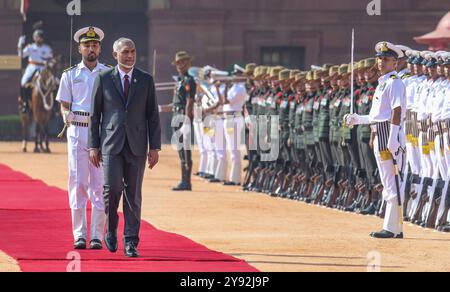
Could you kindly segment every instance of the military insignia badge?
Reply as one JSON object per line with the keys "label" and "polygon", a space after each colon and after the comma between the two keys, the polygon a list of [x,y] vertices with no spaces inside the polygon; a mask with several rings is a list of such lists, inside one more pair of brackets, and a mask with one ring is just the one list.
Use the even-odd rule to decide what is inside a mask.
{"label": "military insignia badge", "polygon": [[389,51],[389,50],[388,46],[386,42],[383,42],[381,46],[381,52],[382,52],[384,53]]}
{"label": "military insignia badge", "polygon": [[93,27],[90,27],[86,35],[91,38],[96,36],[96,35],[95,31]]}

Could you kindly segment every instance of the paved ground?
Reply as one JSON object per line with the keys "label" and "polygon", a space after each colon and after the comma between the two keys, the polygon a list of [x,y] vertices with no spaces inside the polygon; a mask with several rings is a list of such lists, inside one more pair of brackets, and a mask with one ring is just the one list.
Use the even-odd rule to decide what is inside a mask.
{"label": "paved ground", "polygon": [[[409,225],[405,226],[406,240],[383,241],[371,239],[368,235],[372,232],[381,229],[382,221],[375,217],[364,217],[354,214],[340,212],[302,203],[273,198],[261,194],[245,193],[238,188],[209,184],[194,178],[194,193],[172,193],[169,188],[176,184],[180,173],[176,152],[167,146],[162,153],[160,165],[155,170],[147,172],[144,185],[143,217],[154,225],[164,230],[184,235],[215,250],[221,251],[246,260],[252,265],[263,271],[366,271],[372,254],[380,257],[381,271],[450,271],[450,234],[443,234]],[[0,163],[6,164],[35,178],[43,180],[51,185],[66,189],[67,173],[66,144],[52,144],[53,154],[21,154],[19,143],[0,143]],[[18,265],[0,253],[0,271],[18,271]]]}

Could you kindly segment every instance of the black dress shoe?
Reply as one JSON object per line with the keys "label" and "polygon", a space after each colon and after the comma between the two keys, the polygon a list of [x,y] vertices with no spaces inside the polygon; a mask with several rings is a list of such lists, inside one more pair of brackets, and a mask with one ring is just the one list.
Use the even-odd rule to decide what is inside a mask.
{"label": "black dress shoe", "polygon": [[107,233],[106,237],[105,238],[105,243],[108,250],[112,253],[118,252],[117,251],[118,247],[118,243],[117,236],[116,234]]}
{"label": "black dress shoe", "polygon": [[90,241],[90,249],[93,250],[101,250],[103,248],[102,243],[101,241],[97,239],[94,239]]}
{"label": "black dress shoe", "polygon": [[218,179],[214,178],[212,179],[210,179],[209,182],[212,183],[220,183],[222,182]]}
{"label": "black dress shoe", "polygon": [[86,249],[86,240],[82,238],[80,238],[76,240],[74,244],[74,249],[77,250],[82,250]]}
{"label": "black dress shoe", "polygon": [[226,186],[240,186],[240,184],[239,183],[231,182],[224,182],[223,185]]}
{"label": "black dress shoe", "polygon": [[372,232],[370,236],[374,238],[381,239],[402,239],[404,238],[403,233],[396,235],[394,233],[384,230],[383,230],[379,232]]}
{"label": "black dress shoe", "polygon": [[126,257],[133,258],[137,258],[139,257],[139,253],[138,253],[136,245],[133,243],[126,243],[125,246],[124,253]]}
{"label": "black dress shoe", "polygon": [[361,210],[359,213],[359,214],[364,215],[375,215],[376,213],[376,207],[374,203],[371,203],[373,204],[369,204],[371,205],[365,209]]}
{"label": "black dress shoe", "polygon": [[183,182],[181,183],[177,186],[173,188],[172,187],[172,191],[178,192],[183,191],[192,191],[192,186],[190,184]]}

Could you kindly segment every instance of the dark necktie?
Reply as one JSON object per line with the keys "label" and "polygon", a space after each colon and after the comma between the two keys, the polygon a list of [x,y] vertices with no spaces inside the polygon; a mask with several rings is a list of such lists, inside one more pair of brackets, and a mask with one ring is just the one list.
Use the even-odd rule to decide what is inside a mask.
{"label": "dark necktie", "polygon": [[129,77],[130,76],[126,75],[123,77],[125,78],[124,85],[124,96],[126,101],[127,101],[129,93],[130,87],[130,82]]}

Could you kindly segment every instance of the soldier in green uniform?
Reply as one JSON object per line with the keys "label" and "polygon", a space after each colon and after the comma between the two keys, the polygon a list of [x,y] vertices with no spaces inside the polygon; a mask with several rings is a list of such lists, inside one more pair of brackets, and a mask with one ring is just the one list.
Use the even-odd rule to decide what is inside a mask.
{"label": "soldier in green uniform", "polygon": [[303,103],[303,111],[302,118],[303,134],[306,152],[306,161],[308,166],[308,170],[305,174],[304,183],[300,196],[300,200],[310,203],[313,187],[312,179],[315,174],[314,171],[314,167],[316,166],[317,160],[314,137],[313,119],[314,111],[314,104],[316,96],[316,93],[320,83],[320,75],[312,71],[307,73],[306,80],[306,97]]}
{"label": "soldier in green uniform", "polygon": [[[357,130],[360,149],[360,157],[362,166],[365,170],[366,176],[366,182],[361,187],[359,192],[366,193],[367,197],[368,206],[361,206],[362,208],[359,213],[363,215],[374,215],[379,207],[380,203],[380,196],[375,188],[376,185],[380,182],[377,176],[377,166],[373,150],[371,146],[371,128],[367,125],[359,125]],[[376,60],[373,58],[369,58],[364,61],[364,65],[365,69],[364,76],[366,83],[364,87],[362,88],[360,101],[357,105],[357,113],[360,115],[368,115],[371,109],[373,100],[378,83],[378,70],[376,66]]]}
{"label": "soldier in green uniform", "polygon": [[279,73],[280,91],[277,96],[277,113],[279,117],[280,148],[278,163],[278,171],[276,180],[273,186],[275,190],[275,195],[285,197],[287,197],[288,182],[292,173],[290,151],[289,147],[290,125],[289,117],[290,111],[290,103],[294,98],[291,88],[292,79],[291,76],[291,70],[285,69]]}
{"label": "soldier in green uniform", "polygon": [[293,198],[295,190],[295,178],[298,174],[299,168],[298,162],[298,158],[296,154],[294,142],[295,126],[295,117],[297,105],[296,90],[297,85],[301,82],[300,78],[295,78],[302,72],[299,70],[290,70],[290,86],[291,96],[289,100],[289,108],[288,121],[289,135],[287,145],[289,153],[289,157],[290,165],[289,174],[285,178],[282,188],[282,196],[288,198]]}
{"label": "soldier in green uniform", "polygon": [[[276,157],[271,159],[270,154],[271,151],[270,144],[279,145],[277,140],[272,141],[271,134],[271,115],[275,114],[276,104],[274,100],[275,95],[278,88],[278,75],[282,68],[280,67],[272,67],[267,70],[264,79],[265,89],[260,98],[260,103],[258,107],[258,144],[260,155],[260,163],[258,168],[258,172],[256,184],[254,190],[258,192],[268,192],[270,183],[275,181],[271,178],[275,175],[274,171],[276,162]],[[273,137],[276,139],[278,135]]]}
{"label": "soldier in green uniform", "polygon": [[316,159],[314,167],[315,174],[312,179],[315,185],[314,192],[317,188],[318,182],[323,170],[323,161],[322,156],[320,151],[319,138],[319,117],[321,108],[320,104],[322,95],[322,85],[321,81],[323,76],[325,72],[321,70],[315,70],[314,73],[314,79],[318,81],[316,86],[312,89],[314,94],[313,111],[313,123],[312,121],[315,149],[315,155]]}
{"label": "soldier in green uniform", "polygon": [[[188,117],[192,122],[193,118],[193,108],[196,91],[196,83],[193,77],[189,75],[188,71],[192,64],[192,58],[186,51],[177,52],[173,65],[176,66],[179,75],[175,93],[173,99],[173,119],[179,120],[179,119],[183,120],[184,117]],[[182,179],[180,184],[172,189],[174,191],[192,191],[191,179],[192,167],[193,166],[191,150],[186,147],[183,135],[180,139],[182,146],[178,151],[181,165],[181,169]],[[173,128],[174,132],[182,130],[183,123],[178,126]]]}
{"label": "soldier in green uniform", "polygon": [[[270,160],[264,181],[263,191],[268,194],[275,195],[274,193],[273,186],[276,181],[277,173],[280,171],[281,163],[279,155],[280,151],[280,144],[279,125],[277,105],[278,100],[281,96],[281,92],[279,80],[279,74],[284,68],[280,66],[272,68],[270,75],[270,91],[266,100],[266,117],[268,122],[267,127],[267,145],[269,149],[266,154],[268,155],[268,160]],[[278,147],[278,149],[271,149],[274,147]]]}
{"label": "soldier in green uniform", "polygon": [[326,183],[333,175],[333,160],[331,152],[329,133],[330,135],[330,114],[329,109],[333,94],[333,90],[331,86],[332,74],[337,73],[337,71],[331,71],[332,65],[328,64],[323,65],[322,81],[322,88],[319,100],[320,109],[318,114],[317,133],[318,145],[321,161],[321,170],[322,172],[316,188],[315,201],[316,204],[321,203],[329,188],[326,187]]}
{"label": "soldier in green uniform", "polygon": [[265,115],[265,110],[266,104],[265,99],[266,93],[268,90],[268,81],[266,80],[267,74],[269,67],[261,66],[257,68],[256,67],[254,77],[256,89],[255,96],[252,102],[253,105],[252,110],[255,117],[255,121],[256,125],[252,132],[254,143],[256,147],[256,156],[255,160],[257,161],[256,167],[253,172],[250,176],[249,180],[251,181],[249,186],[248,184],[246,189],[253,191],[260,191],[258,184],[262,175],[262,172],[265,166],[265,162],[261,160],[261,154],[260,139],[263,138],[264,139],[260,133],[259,122],[261,117]]}
{"label": "soldier in green uniform", "polygon": [[303,72],[296,75],[294,87],[295,91],[295,112],[293,122],[293,127],[291,131],[291,138],[293,145],[293,154],[295,169],[297,170],[295,176],[293,177],[292,192],[291,198],[300,200],[302,192],[302,183],[306,177],[306,147],[304,139],[303,119],[304,107],[304,101],[306,98],[305,81],[306,83],[306,72]]}
{"label": "soldier in green uniform", "polygon": [[331,101],[329,109],[330,115],[330,141],[332,154],[335,158],[334,175],[333,183],[331,186],[328,184],[331,188],[326,199],[326,204],[329,208],[334,206],[341,192],[340,184],[345,174],[346,160],[342,151],[341,144],[342,143],[341,124],[339,120],[343,97],[345,94],[346,90],[342,83],[342,79],[347,79],[348,84],[349,68],[348,64],[343,64],[337,68],[338,74],[332,82],[335,86],[334,92],[334,96]]}
{"label": "soldier in green uniform", "polygon": [[249,180],[255,168],[257,163],[256,159],[257,157],[257,153],[255,149],[250,149],[255,145],[250,145],[253,141],[249,140],[254,137],[251,137],[251,131],[256,127],[255,120],[251,118],[254,117],[254,106],[256,106],[257,97],[256,94],[257,90],[256,85],[254,80],[254,76],[255,70],[257,66],[253,63],[246,65],[244,74],[248,77],[247,81],[245,85],[247,94],[244,106],[245,126],[245,141],[247,152],[247,156],[243,159],[248,161],[248,165],[245,171],[246,173],[243,185],[245,190],[247,186],[248,188]]}
{"label": "soldier in green uniform", "polygon": [[[360,163],[358,149],[358,143],[356,135],[356,127],[352,128],[346,127],[344,121],[344,117],[351,112],[352,103],[350,78],[351,70],[350,64],[348,67],[348,74],[341,79],[341,88],[343,89],[341,92],[342,105],[338,117],[339,126],[341,133],[341,146],[343,167],[346,167],[346,178],[342,185],[346,189],[342,194],[340,201],[338,202],[341,209],[345,209],[351,205],[356,195],[354,187],[356,183],[356,177],[360,168]],[[354,107],[357,101],[353,100],[353,105]],[[351,211],[348,208],[347,211]]]}

